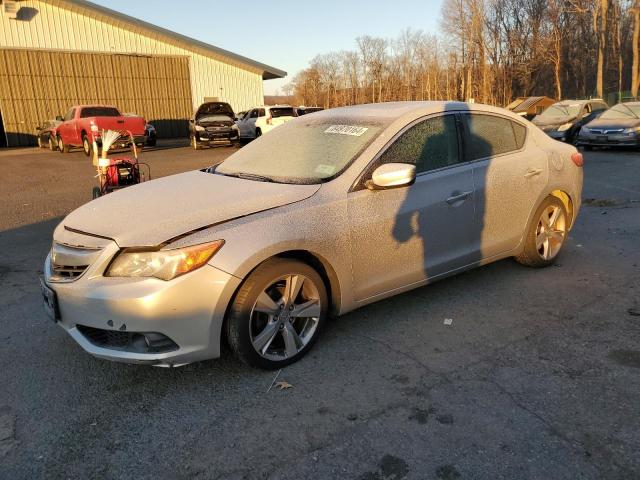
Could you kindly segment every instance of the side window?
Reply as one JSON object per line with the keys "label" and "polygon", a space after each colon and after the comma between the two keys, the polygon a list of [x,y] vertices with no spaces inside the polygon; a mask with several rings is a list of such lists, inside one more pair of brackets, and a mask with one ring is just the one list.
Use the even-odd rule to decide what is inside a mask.
{"label": "side window", "polygon": [[259,110],[255,109],[251,111],[249,119],[250,118],[257,118],[258,116],[258,111]]}
{"label": "side window", "polygon": [[75,114],[75,109],[70,109],[67,113],[64,118],[64,121],[68,121],[73,119]]}
{"label": "side window", "polygon": [[445,115],[425,120],[415,125],[402,134],[380,157],[378,164],[395,163],[412,163],[416,165],[416,173],[429,171],[455,164],[459,162],[458,139],[455,115]]}
{"label": "side window", "polygon": [[519,134],[519,140],[523,145],[526,132],[521,130],[517,133],[517,127],[526,128],[505,118],[497,116],[481,114],[464,114],[466,160],[470,161],[502,154],[519,149],[519,142],[515,139]]}
{"label": "side window", "polygon": [[520,124],[515,122],[511,122],[515,134],[517,150],[523,148],[526,138],[526,127]]}
{"label": "side window", "polygon": [[258,116],[260,117],[264,117],[265,115],[265,109],[259,109],[259,113]]}

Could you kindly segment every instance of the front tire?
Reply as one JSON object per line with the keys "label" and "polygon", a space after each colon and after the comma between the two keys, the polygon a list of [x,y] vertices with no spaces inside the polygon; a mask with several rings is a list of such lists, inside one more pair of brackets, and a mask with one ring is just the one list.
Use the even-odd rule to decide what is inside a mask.
{"label": "front tire", "polygon": [[53,136],[50,135],[48,141],[48,147],[50,151],[55,151],[56,147],[54,143]]}
{"label": "front tire", "polygon": [[243,283],[236,295],[230,308],[226,323],[226,333],[229,346],[235,355],[242,361],[252,366],[264,369],[278,369],[297,361],[307,353],[318,338],[328,313],[328,297],[325,285],[319,274],[311,266],[296,260],[276,258],[267,261],[256,268]]}
{"label": "front tire", "polygon": [[525,235],[525,243],[523,252],[515,258],[521,264],[532,267],[545,267],[553,264],[560,252],[566,239],[569,221],[565,206],[558,198],[550,196],[543,201],[536,211]]}
{"label": "front tire", "polygon": [[91,152],[92,148],[91,143],[88,138],[86,134],[82,136],[82,140],[83,150],[86,156],[91,156]]}
{"label": "front tire", "polygon": [[69,153],[70,149],[70,147],[65,144],[61,137],[58,137],[58,148],[60,152],[64,154]]}

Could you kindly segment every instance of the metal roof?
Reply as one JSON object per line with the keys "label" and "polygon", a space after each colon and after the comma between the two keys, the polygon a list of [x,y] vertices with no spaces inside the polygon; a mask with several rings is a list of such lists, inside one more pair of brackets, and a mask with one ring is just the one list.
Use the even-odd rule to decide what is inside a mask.
{"label": "metal roof", "polygon": [[262,72],[262,77],[266,80],[286,77],[287,72],[256,61],[220,48],[143,21],[99,5],[83,0],[49,0],[49,3],[66,9],[90,16],[122,28],[170,43],[190,51],[214,58],[247,69]]}
{"label": "metal roof", "polygon": [[533,97],[529,97],[523,100],[523,101],[513,108],[513,112],[525,112],[529,110],[533,106],[543,100],[548,100],[553,104],[554,100],[548,97],[542,96],[535,96]]}

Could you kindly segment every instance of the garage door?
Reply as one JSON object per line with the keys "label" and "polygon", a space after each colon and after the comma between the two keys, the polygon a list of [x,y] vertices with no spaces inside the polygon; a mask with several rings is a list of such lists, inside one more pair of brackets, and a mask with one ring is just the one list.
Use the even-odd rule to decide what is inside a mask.
{"label": "garage door", "polygon": [[160,137],[179,137],[188,135],[188,119],[192,112],[191,90],[188,57],[126,55],[27,50],[0,49],[0,112],[9,146],[35,145],[35,128],[43,121],[64,114],[70,106],[81,104],[98,104],[115,105],[124,113],[133,113],[144,116],[148,122],[154,124]]}

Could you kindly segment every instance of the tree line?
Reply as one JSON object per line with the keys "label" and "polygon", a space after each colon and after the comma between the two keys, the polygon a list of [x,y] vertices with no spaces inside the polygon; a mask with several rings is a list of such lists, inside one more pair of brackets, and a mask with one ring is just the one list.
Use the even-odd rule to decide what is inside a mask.
{"label": "tree line", "polygon": [[640,0],[443,0],[440,35],[407,29],[394,39],[365,36],[357,37],[355,49],[318,55],[283,88],[285,94],[294,97],[297,104],[322,106],[326,108],[363,103],[404,100],[458,100],[503,105],[520,96],[546,95],[557,99],[600,97],[613,102],[625,97],[637,97],[640,84]]}

